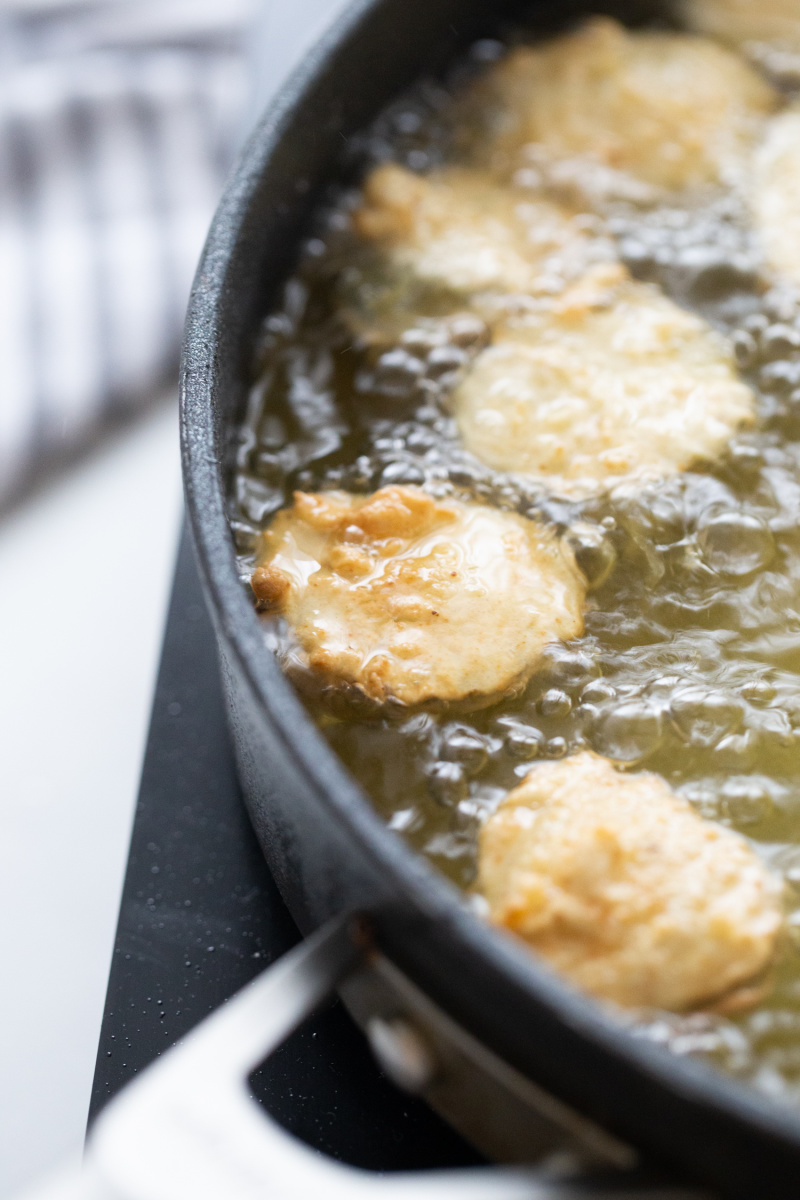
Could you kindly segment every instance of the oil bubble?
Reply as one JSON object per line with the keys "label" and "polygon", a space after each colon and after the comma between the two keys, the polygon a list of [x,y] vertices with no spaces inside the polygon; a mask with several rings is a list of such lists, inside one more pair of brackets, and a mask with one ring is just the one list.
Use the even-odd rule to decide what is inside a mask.
{"label": "oil bubble", "polygon": [[738,698],[720,693],[709,692],[699,688],[690,688],[674,695],[670,704],[670,713],[673,724],[680,736],[692,746],[702,749],[714,748],[726,734],[734,732],[741,724],[744,714],[744,704]]}
{"label": "oil bubble", "polygon": [[773,801],[768,782],[761,777],[733,776],[727,780],[723,786],[722,791],[729,817],[734,825],[745,826],[756,824],[768,818],[773,810]]}
{"label": "oil bubble", "polygon": [[433,348],[442,344],[442,335],[439,329],[412,327],[403,332],[400,338],[400,343],[407,353],[418,359],[425,359]]}
{"label": "oil bubble", "polygon": [[388,463],[381,473],[380,481],[382,487],[394,484],[420,485],[424,483],[424,471],[416,464],[401,460]]}
{"label": "oil bubble", "polygon": [[782,322],[778,322],[768,327],[763,333],[761,339],[762,350],[765,357],[769,359],[775,359],[784,358],[790,355],[800,347],[800,335],[796,329]]}
{"label": "oil bubble", "polygon": [[767,566],[773,557],[775,550],[774,539],[768,526],[756,516],[744,512],[730,511],[715,514],[698,522],[697,541],[705,563],[713,570],[722,575],[737,578],[747,576]]}
{"label": "oil bubble", "polygon": [[601,716],[591,734],[593,749],[615,761],[632,764],[646,758],[658,748],[664,736],[664,721],[660,710],[640,701],[628,701],[609,711]]}
{"label": "oil bubble", "polygon": [[510,728],[505,739],[505,746],[508,752],[512,757],[525,761],[537,758],[543,750],[545,740],[540,731],[529,727],[518,726]]}
{"label": "oil bubble", "polygon": [[776,694],[776,689],[769,681],[761,679],[756,679],[745,683],[742,688],[742,696],[751,703],[757,705],[765,705],[771,702],[774,698]]}
{"label": "oil bubble", "polygon": [[448,323],[448,331],[450,340],[454,345],[464,348],[472,348],[488,339],[488,328],[484,321],[469,312],[455,315]]}
{"label": "oil bubble", "polygon": [[391,397],[405,396],[425,369],[423,362],[403,349],[399,348],[388,351],[381,355],[376,365],[372,382],[372,387],[381,394]]}
{"label": "oil bubble", "polygon": [[749,315],[743,322],[743,327],[749,332],[758,340],[763,334],[769,324],[768,318],[762,312],[757,312]]}
{"label": "oil bubble", "polygon": [[800,386],[800,362],[791,362],[783,360],[769,362],[759,370],[759,384],[765,391],[785,394]]}
{"label": "oil bubble", "polygon": [[538,672],[538,677],[550,687],[559,688],[565,691],[578,688],[599,676],[600,668],[594,657],[590,654],[556,643],[546,648]]}
{"label": "oil bubble", "polygon": [[748,478],[756,478],[764,463],[764,456],[758,448],[745,442],[741,442],[730,445],[729,453],[731,464],[740,476]]}
{"label": "oil bubble", "polygon": [[461,764],[465,772],[470,775],[476,774],[487,764],[489,751],[485,741],[480,735],[464,726],[454,726],[445,730],[442,742],[442,754],[445,760]]}
{"label": "oil bubble", "polygon": [[542,715],[549,717],[563,718],[569,715],[572,707],[572,702],[566,692],[553,688],[545,692],[540,699],[538,707]]}
{"label": "oil bubble", "polygon": [[566,740],[562,737],[553,737],[546,742],[544,748],[544,756],[550,759],[557,759],[565,756],[568,748]]}
{"label": "oil bubble", "polygon": [[743,371],[755,364],[758,352],[758,345],[754,337],[744,329],[736,332],[733,339],[733,346],[737,364]]}
{"label": "oil bubble", "polygon": [[427,373],[430,378],[439,379],[457,371],[466,364],[467,358],[465,352],[457,347],[444,345],[433,349],[428,357],[427,368]]}
{"label": "oil bubble", "polygon": [[576,562],[586,580],[589,590],[597,589],[608,579],[617,561],[617,554],[611,542],[601,529],[585,523],[578,523],[570,529],[568,539],[574,553]]}
{"label": "oil bubble", "polygon": [[580,698],[582,704],[591,704],[596,705],[614,699],[616,692],[613,686],[604,680],[598,679],[590,682],[583,688]]}
{"label": "oil bubble", "polygon": [[427,779],[428,788],[433,798],[444,807],[453,807],[466,797],[468,793],[468,785],[465,771],[460,763],[444,761],[435,763],[429,768]]}
{"label": "oil bubble", "polygon": [[[794,1011],[769,1010],[759,1011],[752,1014],[747,1023],[754,1044],[761,1050],[780,1043],[786,1039],[787,1034],[795,1034],[800,1031],[800,1014]],[[793,912],[788,920],[793,921],[797,914]]]}
{"label": "oil bubble", "polygon": [[743,732],[726,735],[715,747],[715,765],[721,769],[744,770],[751,766],[755,756],[756,749],[755,740],[750,729]]}
{"label": "oil bubble", "polygon": [[679,789],[680,793],[698,814],[706,819],[718,820],[724,815],[725,809],[724,801],[717,790],[701,782],[692,781]]}

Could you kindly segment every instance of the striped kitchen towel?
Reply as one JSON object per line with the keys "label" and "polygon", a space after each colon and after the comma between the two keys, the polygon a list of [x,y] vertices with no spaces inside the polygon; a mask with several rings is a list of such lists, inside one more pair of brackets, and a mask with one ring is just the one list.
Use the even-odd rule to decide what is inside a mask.
{"label": "striped kitchen towel", "polygon": [[0,0],[0,507],[37,475],[153,396],[173,377],[189,283],[238,136],[249,83],[244,35],[253,17],[254,0]]}

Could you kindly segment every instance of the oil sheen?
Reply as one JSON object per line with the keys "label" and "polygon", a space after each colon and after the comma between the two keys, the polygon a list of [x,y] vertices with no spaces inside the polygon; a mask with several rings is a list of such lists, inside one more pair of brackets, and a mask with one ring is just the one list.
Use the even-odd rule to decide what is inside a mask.
{"label": "oil sheen", "polygon": [[[647,1013],[634,1030],[681,1053],[703,1057],[770,1094],[800,1103],[800,293],[765,269],[742,205],[733,192],[708,194],[701,205],[610,200],[595,228],[638,279],[655,282],[679,305],[700,315],[733,341],[741,376],[757,395],[756,424],[732,439],[722,455],[663,481],[563,497],[532,480],[491,469],[464,450],[447,398],[489,336],[483,317],[434,287],[402,299],[405,317],[376,341],[357,337],[345,315],[362,296],[390,288],[373,259],[350,231],[355,193],[339,191],[324,204],[280,303],[262,324],[249,407],[237,432],[229,508],[244,582],[249,581],[258,534],[296,490],[366,493],[393,482],[421,486],[436,496],[472,500],[542,520],[569,539],[589,587],[584,636],[550,648],[521,694],[475,711],[453,712],[445,706],[362,705],[330,688],[305,699],[321,730],[391,828],[468,894],[474,879],[478,826],[537,759],[557,759],[587,747],[625,766],[658,772],[704,816],[743,833],[786,882],[789,933],[767,999],[739,1015]],[[350,151],[363,165],[392,158],[419,173],[439,165],[456,153],[450,90],[425,82],[390,108]],[[452,86],[503,50],[497,43],[479,43]],[[285,651],[289,636],[284,622],[264,617],[265,637]]]}

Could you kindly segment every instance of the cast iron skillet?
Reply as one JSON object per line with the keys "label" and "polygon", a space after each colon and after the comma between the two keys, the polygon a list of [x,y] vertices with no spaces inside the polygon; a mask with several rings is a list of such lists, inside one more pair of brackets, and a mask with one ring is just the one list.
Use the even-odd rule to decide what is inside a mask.
{"label": "cast iron skillet", "polygon": [[[314,727],[266,647],[249,597],[238,581],[226,518],[226,457],[231,435],[249,384],[253,333],[290,268],[314,203],[340,169],[344,141],[421,73],[440,71],[470,40],[493,33],[498,20],[527,16],[547,20],[564,15],[567,6],[543,0],[527,12],[510,0],[359,0],[309,56],[257,128],[218,209],[196,277],[186,325],[181,384],[184,473],[190,519],[217,637],[240,775],[253,823],[282,893],[301,928],[307,932],[345,910],[370,913],[381,949],[447,1013],[501,1056],[556,1095],[630,1142],[735,1197],[796,1197],[800,1191],[800,1118],[699,1065],[631,1037],[511,941],[485,928],[464,908],[455,890],[387,830]],[[629,17],[652,16],[656,5],[640,4]]]}

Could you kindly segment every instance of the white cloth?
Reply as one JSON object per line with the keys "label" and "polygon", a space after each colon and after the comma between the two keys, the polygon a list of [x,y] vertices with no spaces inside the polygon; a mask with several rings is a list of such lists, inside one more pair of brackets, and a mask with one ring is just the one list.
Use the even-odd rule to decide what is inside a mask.
{"label": "white cloth", "polygon": [[0,507],[35,473],[70,453],[120,415],[153,396],[174,371],[188,288],[238,132],[249,85],[244,33],[253,16],[254,0],[0,0]]}

